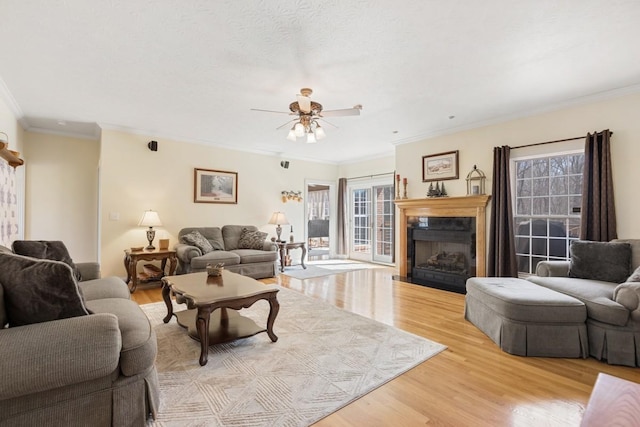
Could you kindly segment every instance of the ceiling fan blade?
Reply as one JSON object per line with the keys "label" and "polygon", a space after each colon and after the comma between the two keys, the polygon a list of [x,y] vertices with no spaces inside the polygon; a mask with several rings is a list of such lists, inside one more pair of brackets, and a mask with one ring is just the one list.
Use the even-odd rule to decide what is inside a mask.
{"label": "ceiling fan blade", "polygon": [[292,123],[297,121],[299,119],[293,119],[291,120],[290,120],[282,125],[276,128],[276,130],[278,130]]}
{"label": "ceiling fan blade", "polygon": [[317,119],[333,127],[334,128],[338,129],[339,127],[335,125],[330,122],[329,122],[323,118],[319,118],[321,119]]}
{"label": "ceiling fan blade", "polygon": [[295,113],[290,112],[278,111],[268,110],[251,108],[250,110],[253,111],[267,112],[274,113],[285,114],[289,115],[293,115]]}
{"label": "ceiling fan blade", "polygon": [[305,113],[309,113],[311,110],[311,101],[309,97],[308,96],[300,95],[301,94],[297,95],[297,99],[300,111]]}
{"label": "ceiling fan blade", "polygon": [[351,116],[356,116],[360,115],[361,106],[354,106],[356,107],[346,109],[332,110],[322,111],[319,115],[322,117],[328,117]]}

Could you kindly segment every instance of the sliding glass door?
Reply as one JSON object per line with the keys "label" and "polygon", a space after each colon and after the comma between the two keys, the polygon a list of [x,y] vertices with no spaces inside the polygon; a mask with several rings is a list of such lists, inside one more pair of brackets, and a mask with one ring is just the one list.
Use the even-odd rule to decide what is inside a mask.
{"label": "sliding glass door", "polygon": [[[363,261],[389,263],[393,263],[394,208],[393,185],[380,180],[349,184],[350,210],[350,258]],[[392,181],[392,177],[388,181]]]}

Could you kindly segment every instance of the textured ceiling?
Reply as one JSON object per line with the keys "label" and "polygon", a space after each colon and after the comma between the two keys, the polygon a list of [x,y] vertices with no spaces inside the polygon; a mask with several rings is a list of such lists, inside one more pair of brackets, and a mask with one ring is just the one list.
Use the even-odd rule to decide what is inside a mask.
{"label": "textured ceiling", "polygon": [[[321,1],[265,0],[223,1],[135,0],[1,0],[0,5],[0,77],[6,86],[4,92],[27,128],[96,136],[94,125],[145,133],[156,139],[170,138],[328,162],[351,161],[393,153],[393,145],[560,106],[615,90],[640,90],[640,1],[590,0],[519,0],[451,1],[329,0]],[[339,128],[325,127],[327,138],[315,144],[286,141],[287,128],[275,130],[290,119],[285,115],[255,112],[251,108],[285,111],[303,86],[314,88],[312,99],[323,104],[325,110],[364,105],[360,117],[339,117],[328,120]]]}

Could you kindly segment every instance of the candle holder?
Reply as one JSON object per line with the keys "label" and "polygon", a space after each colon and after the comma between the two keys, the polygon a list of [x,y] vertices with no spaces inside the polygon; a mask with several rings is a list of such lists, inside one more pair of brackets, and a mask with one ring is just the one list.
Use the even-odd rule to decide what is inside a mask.
{"label": "candle holder", "polygon": [[408,198],[407,195],[407,183],[405,180],[403,183],[404,190],[403,195],[403,199],[407,199]]}
{"label": "candle holder", "polygon": [[396,179],[397,183],[396,184],[396,199],[400,199],[400,174],[396,175]]}

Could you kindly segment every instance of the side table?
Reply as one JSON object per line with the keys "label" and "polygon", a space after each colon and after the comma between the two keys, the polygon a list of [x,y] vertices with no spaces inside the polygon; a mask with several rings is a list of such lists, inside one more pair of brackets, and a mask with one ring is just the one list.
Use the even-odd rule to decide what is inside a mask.
{"label": "side table", "polygon": [[168,260],[170,263],[168,275],[174,275],[177,264],[176,252],[173,250],[157,250],[149,251],[143,250],[137,251],[125,250],[124,265],[127,272],[127,277],[126,282],[129,286],[131,293],[135,292],[138,284],[137,263],[140,261],[145,261],[160,260],[162,273],[164,275],[167,262]]}
{"label": "side table", "polygon": [[279,248],[280,258],[281,272],[283,272],[285,268],[285,260],[289,253],[290,249],[298,249],[298,248],[302,249],[301,262],[302,267],[305,269],[307,268],[304,263],[304,260],[307,252],[305,242],[287,242],[279,241],[281,242],[276,242]]}

